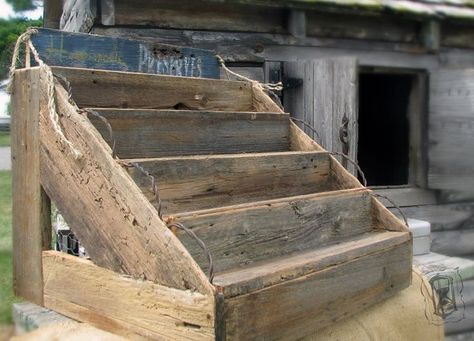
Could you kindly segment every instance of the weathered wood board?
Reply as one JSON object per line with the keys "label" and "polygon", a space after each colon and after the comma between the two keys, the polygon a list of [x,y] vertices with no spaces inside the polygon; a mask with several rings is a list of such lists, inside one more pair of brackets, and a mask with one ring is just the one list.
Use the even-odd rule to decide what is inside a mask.
{"label": "weathered wood board", "polygon": [[[242,205],[219,210],[210,210],[210,214],[205,210],[192,213],[177,214],[176,219],[192,230],[207,246],[214,258],[214,267],[218,272],[302,251],[320,248],[380,228],[397,229],[399,222],[392,226],[378,225],[376,219],[372,220],[372,198],[368,192],[354,193],[349,191],[342,193],[324,193],[299,197],[291,197],[271,202],[265,201],[246,206]],[[184,232],[178,231],[177,236],[204,271],[208,268],[207,259],[198,244]]]}
{"label": "weathered wood board", "polygon": [[111,271],[96,266],[89,261],[55,251],[47,251],[43,253],[44,289],[44,302],[45,306],[67,316],[83,322],[89,323],[97,327],[129,338],[205,340],[214,340],[214,295],[206,295],[188,290],[180,290],[158,285],[148,281],[134,280]]}
{"label": "weathered wood board", "polygon": [[[180,77],[102,70],[93,70],[81,68],[53,67],[53,72],[66,78],[70,83],[74,102],[80,107],[168,109],[247,111],[254,111],[252,88],[249,82],[232,81],[217,81],[208,79]],[[274,110],[261,110],[268,112]]]}
{"label": "weathered wood board", "polygon": [[[136,162],[155,177],[159,190],[162,208],[165,215],[188,211],[192,211],[278,198],[357,187],[338,180],[332,167],[334,163],[326,152],[279,152],[277,153],[254,153],[181,157],[171,157],[155,159],[124,160],[124,162]],[[156,206],[155,198],[151,186],[150,179],[134,167],[129,167],[128,172],[152,203]]]}
{"label": "weathered wood board", "polygon": [[[303,79],[303,86],[287,90],[285,94],[285,109],[298,119],[305,121],[316,129],[317,134],[305,126],[304,131],[328,151],[341,152],[353,159],[357,160],[358,126],[357,87],[358,70],[356,58],[328,58],[284,63],[285,76]],[[342,164],[355,175],[355,166],[342,158]]]}
{"label": "weathered wood board", "polygon": [[397,246],[367,255],[345,263],[328,267],[324,270],[313,273],[247,294],[235,297],[225,301],[226,320],[225,325],[227,340],[274,339],[277,334],[279,339],[297,339],[315,333],[317,330],[358,312],[384,299],[409,286],[411,279],[411,241],[405,241]]}
{"label": "weathered wood board", "polygon": [[12,101],[13,109],[11,129],[12,137],[11,145],[12,159],[12,198],[13,202],[12,215],[13,239],[13,285],[16,295],[38,304],[43,304],[42,272],[41,253],[50,241],[47,235],[51,235],[50,222],[49,199],[44,195],[40,182],[40,157],[39,118],[41,97],[40,92],[40,77],[39,70],[20,70],[15,73]]}
{"label": "weathered wood board", "polygon": [[[121,158],[147,158],[167,156],[259,152],[287,151],[289,147],[289,114],[273,113],[235,112],[214,112],[182,110],[104,109],[93,109],[108,120],[113,130],[117,155]],[[88,115],[92,122],[111,146],[108,132],[104,123],[92,115]]]}
{"label": "weathered wood board", "polygon": [[474,193],[474,162],[472,146],[474,145],[474,69],[442,69],[431,74],[430,79],[429,138],[429,158],[428,187],[436,189],[453,190]]}
{"label": "weathered wood board", "polygon": [[181,47],[138,40],[67,32],[49,29],[38,29],[39,33],[32,36],[32,41],[40,56],[45,63],[51,66],[79,67],[110,70],[137,72],[180,76],[210,78],[218,79],[220,75],[219,66],[213,52],[205,50],[187,47]]}
{"label": "weathered wood board", "polygon": [[[87,251],[95,264],[116,271],[147,279],[166,286],[182,289],[193,289],[203,293],[212,293],[213,289],[205,275],[179,241],[159,218],[155,209],[141,193],[137,186],[112,157],[110,149],[86,116],[77,112],[78,108],[72,105],[68,100],[68,93],[60,86],[56,84],[56,100],[59,112],[63,114],[61,124],[64,133],[74,147],[82,153],[82,157],[77,160],[71,154],[69,148],[58,136],[52,127],[47,106],[40,107],[40,139],[41,183]],[[47,87],[42,78],[41,88],[44,92]]]}

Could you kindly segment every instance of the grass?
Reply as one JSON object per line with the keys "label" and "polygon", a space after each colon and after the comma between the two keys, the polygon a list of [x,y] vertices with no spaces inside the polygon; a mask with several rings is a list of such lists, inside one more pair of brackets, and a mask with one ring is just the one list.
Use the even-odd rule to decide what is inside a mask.
{"label": "grass", "polygon": [[0,325],[12,324],[11,304],[16,301],[12,288],[12,240],[11,215],[12,211],[11,188],[11,171],[0,171]]}
{"label": "grass", "polygon": [[9,146],[10,146],[10,133],[8,132],[0,132],[0,147]]}

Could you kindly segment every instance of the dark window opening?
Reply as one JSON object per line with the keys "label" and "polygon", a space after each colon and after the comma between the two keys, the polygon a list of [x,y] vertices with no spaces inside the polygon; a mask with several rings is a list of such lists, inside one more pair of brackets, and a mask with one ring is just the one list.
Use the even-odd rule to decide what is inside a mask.
{"label": "dark window opening", "polygon": [[410,132],[408,112],[409,108],[409,102],[413,78],[413,75],[386,73],[360,73],[359,78],[359,127],[358,160],[361,167],[365,174],[369,186],[407,185],[409,181],[409,164]]}

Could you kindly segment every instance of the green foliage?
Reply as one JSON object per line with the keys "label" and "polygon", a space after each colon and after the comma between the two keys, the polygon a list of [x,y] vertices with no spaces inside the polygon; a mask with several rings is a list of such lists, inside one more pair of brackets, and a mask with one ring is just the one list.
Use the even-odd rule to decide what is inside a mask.
{"label": "green foliage", "polygon": [[9,65],[10,65],[12,53],[16,40],[20,34],[24,32],[28,27],[33,26],[42,26],[42,20],[32,20],[21,18],[13,18],[11,19],[0,19],[0,79],[4,79],[7,78]]}
{"label": "green foliage", "polygon": [[0,171],[0,326],[12,323],[11,308],[11,304],[19,300],[13,295],[12,282],[12,241],[11,215],[12,211],[11,192],[11,171]]}

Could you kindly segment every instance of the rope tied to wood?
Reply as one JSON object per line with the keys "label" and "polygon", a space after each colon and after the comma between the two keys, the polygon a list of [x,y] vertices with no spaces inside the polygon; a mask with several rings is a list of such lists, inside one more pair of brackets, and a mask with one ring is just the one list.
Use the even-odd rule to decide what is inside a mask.
{"label": "rope tied to wood", "polygon": [[219,65],[223,68],[227,75],[227,77],[230,73],[232,75],[238,79],[249,82],[261,88],[262,90],[267,91],[273,92],[274,91],[279,91],[283,90],[283,86],[282,82],[274,83],[262,83],[239,74],[229,69],[225,64],[225,62],[221,56],[217,55],[216,55]]}
{"label": "rope tied to wood", "polygon": [[46,77],[47,91],[47,104],[49,116],[52,124],[53,129],[61,141],[67,145],[75,160],[82,158],[82,155],[66,137],[60,124],[59,113],[58,115],[56,104],[56,98],[55,79],[51,69],[40,57],[38,52],[31,41],[31,36],[38,33],[37,29],[30,27],[27,31],[20,35],[15,44],[11,63],[9,71],[9,79],[7,88],[7,92],[11,94],[13,90],[13,84],[15,73],[19,59],[20,48],[23,44],[28,49],[29,49],[39,67],[44,73]]}

